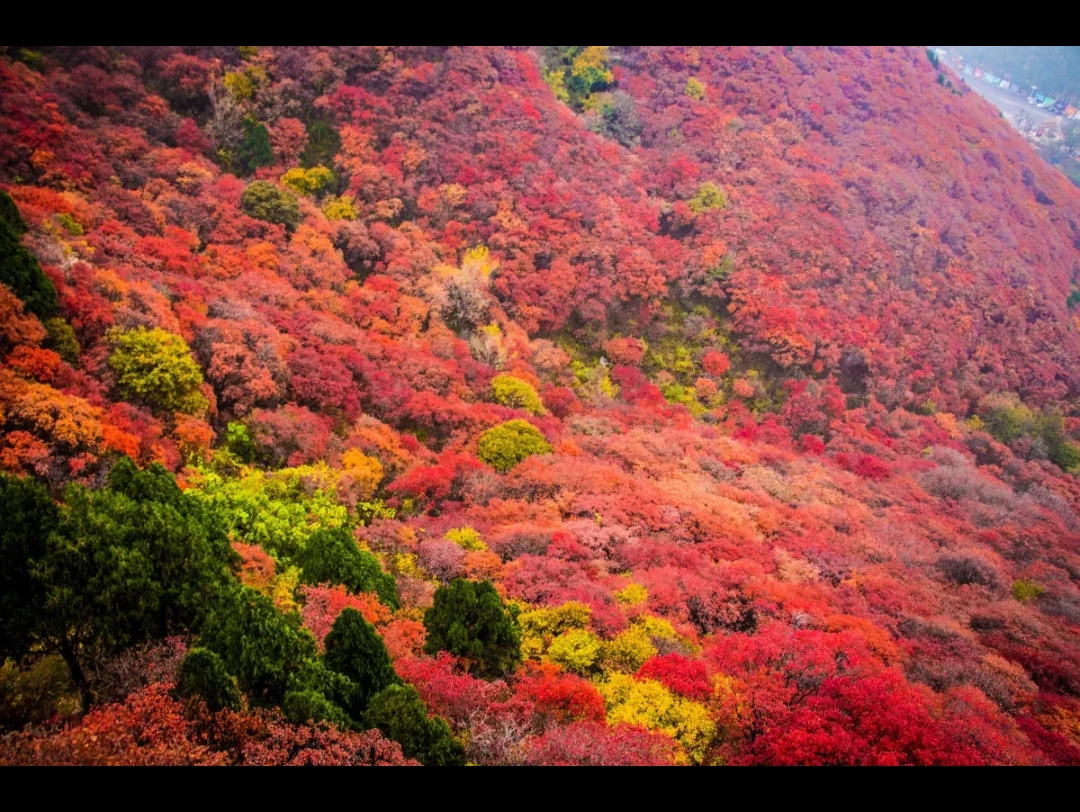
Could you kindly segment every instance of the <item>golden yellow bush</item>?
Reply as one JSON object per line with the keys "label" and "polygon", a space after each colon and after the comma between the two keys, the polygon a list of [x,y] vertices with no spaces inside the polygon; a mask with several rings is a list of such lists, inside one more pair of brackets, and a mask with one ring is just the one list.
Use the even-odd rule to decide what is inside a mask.
{"label": "golden yellow bush", "polygon": [[524,659],[538,659],[545,654],[555,637],[565,632],[576,629],[582,630],[586,629],[591,618],[591,608],[583,603],[572,601],[557,607],[543,607],[521,612],[518,618],[518,623],[521,630],[521,646]]}
{"label": "golden yellow bush", "polygon": [[653,680],[638,680],[624,674],[612,674],[597,685],[604,698],[609,724],[623,723],[637,725],[665,733],[682,745],[689,760],[694,763],[701,763],[716,735],[716,726],[707,709],[698,703],[676,696],[660,683]]}
{"label": "golden yellow bush", "polygon": [[559,635],[553,640],[548,648],[547,655],[551,661],[561,665],[568,670],[583,674],[588,673],[596,663],[601,649],[601,642],[595,635],[584,629],[572,629]]}

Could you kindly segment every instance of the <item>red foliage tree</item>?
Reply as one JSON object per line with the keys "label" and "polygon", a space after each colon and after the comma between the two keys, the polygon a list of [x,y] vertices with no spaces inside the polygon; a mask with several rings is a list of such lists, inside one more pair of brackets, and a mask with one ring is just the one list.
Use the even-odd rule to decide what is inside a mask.
{"label": "red foliage tree", "polygon": [[663,766],[673,764],[677,745],[665,736],[636,727],[622,726],[610,728],[596,722],[579,722],[562,727],[554,727],[527,742],[526,764],[558,766]]}
{"label": "red foliage tree", "polygon": [[567,724],[580,721],[593,722],[604,722],[605,712],[603,699],[595,687],[586,680],[576,675],[541,672],[524,676],[518,680],[515,686],[516,691],[531,703],[542,727],[546,728],[553,724]]}
{"label": "red foliage tree", "polygon": [[651,658],[645,662],[634,676],[639,679],[652,679],[660,682],[675,693],[697,700],[709,700],[713,693],[713,686],[706,664],[699,660],[691,660],[677,652]]}

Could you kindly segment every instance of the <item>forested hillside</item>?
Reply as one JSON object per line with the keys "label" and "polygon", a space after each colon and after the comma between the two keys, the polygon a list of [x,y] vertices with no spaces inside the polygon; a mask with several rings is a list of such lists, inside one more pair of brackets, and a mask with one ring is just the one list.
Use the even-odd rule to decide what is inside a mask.
{"label": "forested hillside", "polygon": [[1080,194],[976,95],[942,85],[922,48],[49,48],[0,51],[0,602],[0,764],[1080,764],[1080,364]]}

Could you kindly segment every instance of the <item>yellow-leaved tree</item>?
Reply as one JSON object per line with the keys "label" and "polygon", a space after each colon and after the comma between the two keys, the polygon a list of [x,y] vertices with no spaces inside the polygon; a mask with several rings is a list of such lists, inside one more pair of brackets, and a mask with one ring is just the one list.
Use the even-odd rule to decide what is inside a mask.
{"label": "yellow-leaved tree", "polygon": [[117,375],[118,387],[125,398],[140,402],[161,413],[203,414],[209,407],[207,399],[200,391],[203,380],[201,370],[192,357],[188,346],[182,337],[159,328],[150,329],[139,327],[129,331],[113,330],[107,336],[112,349],[107,362]]}
{"label": "yellow-leaved tree", "polygon": [[591,608],[587,605],[574,600],[555,607],[542,607],[520,612],[518,619],[518,624],[521,630],[521,639],[522,653],[525,659],[538,659],[545,655],[554,639],[564,632],[587,629],[591,616]]}
{"label": "yellow-leaved tree", "polygon": [[597,686],[605,702],[609,723],[638,725],[665,733],[677,741],[684,748],[687,759],[696,764],[702,763],[717,732],[716,725],[703,705],[675,695],[659,682],[647,679],[638,680],[628,675],[611,674]]}

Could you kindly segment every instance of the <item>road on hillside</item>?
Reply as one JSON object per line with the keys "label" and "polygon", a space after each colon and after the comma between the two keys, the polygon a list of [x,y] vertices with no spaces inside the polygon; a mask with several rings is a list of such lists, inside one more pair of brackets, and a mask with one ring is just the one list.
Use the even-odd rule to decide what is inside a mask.
{"label": "road on hillside", "polygon": [[969,88],[996,106],[1013,125],[1019,112],[1025,113],[1034,123],[1036,127],[1047,120],[1059,118],[1058,116],[1046,110],[1037,108],[1034,104],[1028,104],[1026,94],[1016,95],[968,75],[959,74],[949,65],[954,77],[959,77]]}

